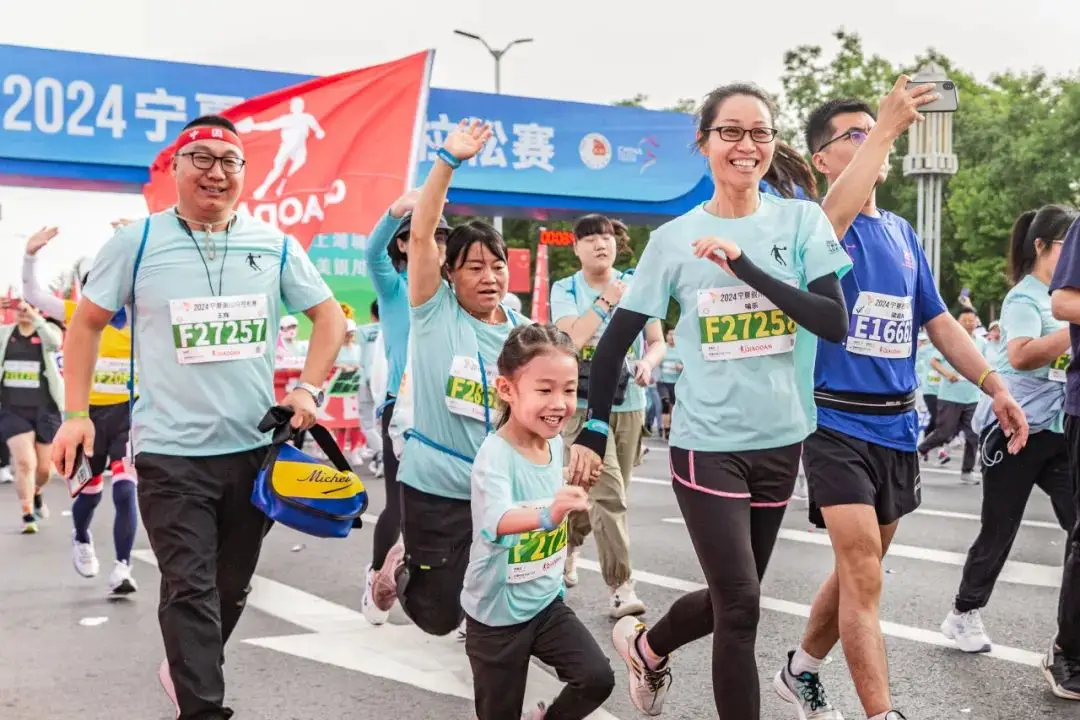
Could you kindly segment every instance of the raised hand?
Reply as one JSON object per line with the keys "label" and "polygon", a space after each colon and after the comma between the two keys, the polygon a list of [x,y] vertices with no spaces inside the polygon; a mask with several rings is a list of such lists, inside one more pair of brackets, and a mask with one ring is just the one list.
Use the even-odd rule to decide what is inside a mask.
{"label": "raised hand", "polygon": [[42,248],[55,238],[59,232],[57,227],[44,227],[38,231],[28,239],[25,251],[27,255],[33,256]]}
{"label": "raised hand", "polygon": [[443,145],[448,152],[460,161],[465,161],[477,155],[491,137],[492,131],[490,126],[477,120],[470,122],[462,120],[457,129],[448,135]]}
{"label": "raised hand", "polygon": [[936,87],[931,83],[907,87],[912,78],[902,74],[897,80],[892,90],[882,100],[879,106],[876,127],[880,127],[894,140],[902,134],[916,121],[921,121],[925,118],[919,111],[920,107],[936,100],[939,96],[931,91]]}

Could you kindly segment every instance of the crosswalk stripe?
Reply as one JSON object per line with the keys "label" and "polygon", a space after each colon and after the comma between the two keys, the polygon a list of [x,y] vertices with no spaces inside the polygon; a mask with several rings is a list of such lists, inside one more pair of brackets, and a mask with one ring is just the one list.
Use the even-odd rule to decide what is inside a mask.
{"label": "crosswalk stripe", "polygon": [[[950,511],[918,508],[913,514],[965,520],[981,521],[980,515]],[[1055,530],[1064,533],[1061,527],[1056,523],[1044,521],[1028,520],[1022,520],[1020,525],[1034,528]]]}

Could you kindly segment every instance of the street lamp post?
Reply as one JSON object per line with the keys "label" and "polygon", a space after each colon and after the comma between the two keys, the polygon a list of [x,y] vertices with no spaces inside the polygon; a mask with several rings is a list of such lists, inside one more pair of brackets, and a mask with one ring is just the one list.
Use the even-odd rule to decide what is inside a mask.
{"label": "street lamp post", "polygon": [[[533,38],[521,38],[513,40],[500,50],[491,47],[481,36],[458,29],[453,32],[461,36],[475,40],[483,44],[495,61],[495,94],[501,94],[501,60],[505,55],[513,46],[533,42]],[[501,234],[503,230],[502,216],[493,216],[494,228]]]}
{"label": "street lamp post", "polygon": [[[946,177],[956,174],[959,160],[953,150],[953,132],[952,113],[926,113],[924,122],[914,124],[910,127],[908,154],[904,157],[903,170],[905,176],[916,176],[918,183],[917,218],[916,230],[922,239],[924,251],[931,267],[936,287],[940,287],[941,225],[943,187]],[[944,70],[934,63],[923,67],[912,79],[913,82],[926,82],[947,80]]]}

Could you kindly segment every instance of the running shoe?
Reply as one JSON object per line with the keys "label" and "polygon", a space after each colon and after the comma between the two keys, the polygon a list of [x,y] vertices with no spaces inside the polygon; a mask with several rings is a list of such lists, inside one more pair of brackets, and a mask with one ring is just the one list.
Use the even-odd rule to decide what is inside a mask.
{"label": "running shoe", "polygon": [[567,553],[564,564],[563,575],[564,581],[567,587],[573,587],[577,585],[579,581],[577,569],[577,562],[580,556],[580,548],[574,548]]}
{"label": "running shoe", "polygon": [[92,536],[88,533],[89,542],[85,543],[78,542],[74,529],[72,532],[72,559],[74,567],[80,575],[86,578],[91,578],[96,576],[99,571],[99,563],[94,546]]}
{"label": "running shoe", "polygon": [[975,609],[962,613],[952,609],[940,626],[942,634],[947,638],[954,641],[959,649],[967,653],[982,653],[989,652],[993,646],[985,630],[979,609]]}
{"label": "running shoe", "polygon": [[402,541],[400,541],[391,548],[384,560],[382,568],[375,572],[372,582],[372,593],[373,603],[378,610],[384,612],[389,612],[397,599],[397,586],[396,575],[398,570],[403,564],[405,549]]}
{"label": "running shoe", "polygon": [[167,660],[163,660],[159,666],[158,673],[158,679],[167,697],[175,708],[176,718],[180,718],[180,708],[176,696],[175,686],[171,677],[170,669]]}
{"label": "running shoe", "polygon": [[670,669],[670,658],[665,658],[657,670],[650,669],[638,649],[638,637],[646,631],[646,626],[633,617],[624,617],[615,624],[612,631],[612,641],[614,648],[626,665],[629,678],[629,695],[632,703],[642,713],[649,716],[659,716],[662,712],[664,702],[672,680]]}
{"label": "running shoe", "polygon": [[376,626],[384,624],[388,618],[389,612],[382,610],[375,606],[374,597],[374,586],[376,573],[370,564],[366,567],[365,578],[365,588],[361,603],[362,612],[365,618],[371,625]]}
{"label": "running shoe", "polygon": [[25,513],[22,517],[22,534],[36,534],[39,530],[36,516],[32,513]]}
{"label": "running shoe", "polygon": [[1041,667],[1054,695],[1060,698],[1069,700],[1080,701],[1080,661],[1068,658],[1056,644],[1052,641],[1047,653],[1041,660]]}
{"label": "running shoe", "polygon": [[116,561],[108,581],[110,594],[114,596],[122,596],[131,594],[137,592],[137,584],[132,576],[130,561],[126,562]]}
{"label": "running shoe", "polygon": [[4,467],[0,468],[0,484],[10,484],[14,482],[14,476],[9,465]]}
{"label": "running shoe", "polygon": [[974,486],[981,484],[981,475],[977,473],[969,471],[969,472],[961,472],[961,482],[963,485]]}
{"label": "running shoe", "polygon": [[773,683],[774,689],[783,700],[795,706],[799,720],[843,720],[843,714],[829,703],[824,687],[817,673],[805,672],[795,675],[791,672],[791,662],[795,651],[789,651],[787,662],[774,678]]}
{"label": "running shoe", "polygon": [[609,605],[609,616],[616,619],[631,615],[643,614],[646,610],[646,606],[636,595],[633,581],[629,580],[618,587],[612,590]]}

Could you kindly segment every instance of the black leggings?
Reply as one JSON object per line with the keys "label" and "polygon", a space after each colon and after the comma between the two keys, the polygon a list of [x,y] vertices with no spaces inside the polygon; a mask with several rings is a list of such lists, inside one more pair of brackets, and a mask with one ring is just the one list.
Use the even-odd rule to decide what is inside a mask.
{"label": "black leggings", "polygon": [[691,592],[676,600],[665,616],[648,631],[647,640],[652,650],[662,657],[695,640],[713,634],[712,680],[715,704],[719,717],[731,720],[756,720],[760,714],[760,695],[755,653],[756,633],[760,611],[760,581],[765,572],[798,474],[801,444],[780,448],[732,453],[692,452],[672,447],[671,458],[674,491],[708,585],[707,589]]}
{"label": "black leggings", "polygon": [[1056,518],[1064,530],[1071,531],[1077,520],[1073,499],[1073,479],[1069,467],[1066,439],[1062,434],[1043,430],[1031,435],[1025,447],[1016,455],[1008,454],[1003,436],[996,430],[994,438],[985,444],[984,457],[994,458],[1000,451],[1001,461],[983,468],[983,494],[980,532],[968,552],[958,593],[955,600],[955,609],[961,613],[985,607],[1011,550],[1033,487],[1038,486],[1049,496]]}
{"label": "black leggings", "polygon": [[399,462],[395,454],[389,432],[389,428],[395,406],[392,396],[388,396],[381,418],[382,458],[385,488],[385,505],[376,522],[374,530],[372,569],[380,570],[389,551],[397,541],[400,535],[401,513],[401,489],[397,478]]}

